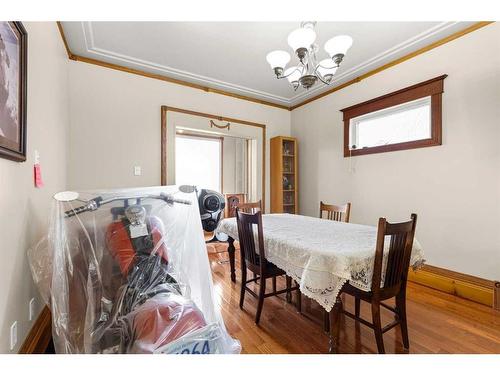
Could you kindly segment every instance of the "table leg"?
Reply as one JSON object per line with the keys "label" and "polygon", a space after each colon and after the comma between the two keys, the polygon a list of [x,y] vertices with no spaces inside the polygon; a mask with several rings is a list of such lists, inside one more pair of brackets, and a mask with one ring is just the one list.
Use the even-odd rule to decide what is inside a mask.
{"label": "table leg", "polygon": [[236,282],[235,266],[235,253],[234,240],[233,238],[229,236],[227,241],[228,243],[228,251],[230,267],[230,274],[231,280],[232,282]]}
{"label": "table leg", "polygon": [[329,333],[329,353],[338,353],[338,346],[340,326],[340,318],[342,305],[342,301],[340,297],[341,296],[337,296],[335,305],[330,312],[329,317],[330,332]]}

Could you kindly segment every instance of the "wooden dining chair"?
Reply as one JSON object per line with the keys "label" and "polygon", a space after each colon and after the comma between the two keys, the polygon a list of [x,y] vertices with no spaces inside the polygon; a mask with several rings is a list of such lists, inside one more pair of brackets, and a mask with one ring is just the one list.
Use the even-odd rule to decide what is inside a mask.
{"label": "wooden dining chair", "polygon": [[262,211],[262,204],[260,199],[259,201],[255,202],[239,203],[235,204],[235,208],[237,208],[242,212],[254,214],[258,211]]}
{"label": "wooden dining chair", "polygon": [[[409,350],[409,342],[406,311],[406,286],[417,219],[417,215],[412,213],[410,221],[398,223],[388,223],[385,218],[379,218],[371,291],[363,291],[347,283],[340,292],[355,296],[355,315],[341,308],[344,314],[366,325],[374,330],[379,354],[385,352],[382,334],[400,324],[404,349]],[[360,299],[371,304],[372,322],[368,322],[360,317]],[[381,306],[393,312],[395,316],[395,320],[382,328],[380,310]],[[387,236],[391,237],[387,255],[385,274],[383,271],[384,265],[384,244]],[[382,301],[395,297],[396,306],[391,306],[386,304]]]}
{"label": "wooden dining chair", "polygon": [[[259,211],[262,211],[262,207],[261,200],[260,200],[256,202],[246,202],[236,203],[234,207],[236,209],[237,208],[242,212],[253,214],[254,214]],[[276,277],[272,277],[273,289],[276,289]],[[252,274],[252,278],[255,278],[255,274],[253,272]]]}
{"label": "wooden dining chair", "polygon": [[[240,307],[242,310],[246,291],[258,299],[258,303],[255,321],[257,325],[260,320],[263,304],[265,298],[278,295],[283,293],[287,293],[287,302],[291,301],[291,292],[296,290],[297,300],[297,310],[301,311],[300,300],[301,302],[299,286],[292,287],[291,277],[287,276],[285,271],[270,262],[266,259],[263,237],[262,216],[261,210],[253,214],[241,212],[239,208],[236,208],[236,215],[241,258],[241,275],[242,273],[240,300]],[[266,294],[266,282],[268,278],[278,277],[276,276],[286,276],[286,288],[281,290],[276,290],[276,285],[273,281],[273,291]],[[257,294],[246,285],[249,283],[259,281],[259,294]],[[254,273],[254,277],[247,281],[247,268]],[[254,229],[255,225],[257,228],[257,235],[255,238]]]}
{"label": "wooden dining chair", "polygon": [[[326,204],[320,201],[320,207],[319,218],[324,218],[330,220],[338,221],[349,222],[350,215],[351,203],[349,202],[344,205],[340,205]],[[326,217],[322,216],[325,211],[326,213]]]}
{"label": "wooden dining chair", "polygon": [[[325,204],[323,201],[320,201],[319,219],[326,219],[335,221],[346,222],[348,223],[350,218],[351,203],[349,202],[344,205]],[[327,332],[329,331],[329,313],[325,310],[323,314],[323,319],[324,331]],[[326,214],[324,217],[324,212]]]}

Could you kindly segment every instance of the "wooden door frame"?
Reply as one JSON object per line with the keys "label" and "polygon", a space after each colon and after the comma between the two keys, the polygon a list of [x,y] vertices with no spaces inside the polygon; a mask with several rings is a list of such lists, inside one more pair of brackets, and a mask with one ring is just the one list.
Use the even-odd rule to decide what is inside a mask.
{"label": "wooden door frame", "polygon": [[243,125],[256,127],[261,129],[262,133],[262,198],[261,196],[263,210],[265,213],[266,193],[266,145],[267,141],[266,136],[266,125],[250,121],[238,119],[222,116],[173,107],[165,106],[161,106],[161,185],[166,185],[167,183],[167,115],[169,111],[211,119]]}

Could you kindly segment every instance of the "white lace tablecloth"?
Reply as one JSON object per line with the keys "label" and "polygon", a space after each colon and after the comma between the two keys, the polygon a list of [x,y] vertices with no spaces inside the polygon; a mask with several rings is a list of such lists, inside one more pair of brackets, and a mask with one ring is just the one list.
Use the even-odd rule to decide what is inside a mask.
{"label": "white lace tablecloth", "polygon": [[[263,216],[263,230],[266,254],[266,258],[284,271],[299,283],[301,292],[305,295],[315,300],[329,312],[334,305],[338,294],[343,285],[347,282],[363,290],[369,291],[371,287],[377,232],[377,227],[356,224],[339,222],[304,216],[287,214],[268,214]],[[228,218],[221,221],[218,231],[226,234],[237,240],[238,232],[235,218]],[[415,238],[410,263],[413,267],[417,267],[424,263],[422,248]],[[389,243],[386,239],[385,244],[388,251]]]}

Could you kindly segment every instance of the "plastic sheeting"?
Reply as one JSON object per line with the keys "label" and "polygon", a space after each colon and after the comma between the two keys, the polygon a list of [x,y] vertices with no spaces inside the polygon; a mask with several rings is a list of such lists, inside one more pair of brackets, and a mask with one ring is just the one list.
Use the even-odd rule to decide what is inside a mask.
{"label": "plastic sheeting", "polygon": [[54,200],[48,237],[28,252],[34,279],[52,312],[54,345],[57,353],[176,353],[187,354],[240,353],[240,343],[228,335],[214,297],[212,280],[195,193],[182,193],[174,186],[163,187],[84,192],[57,195]]}

